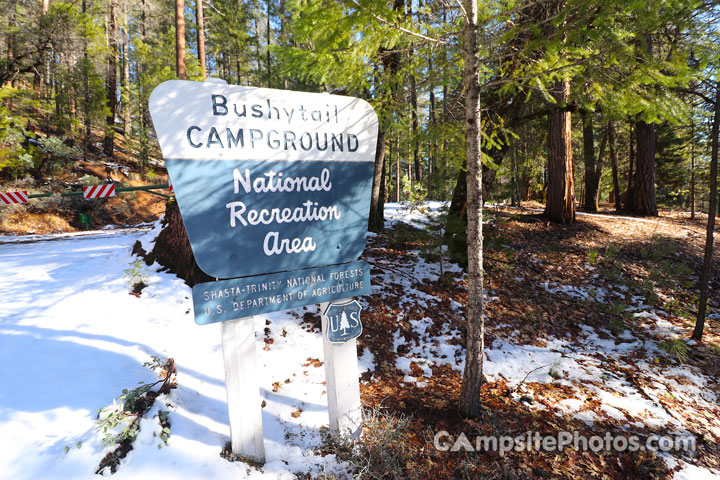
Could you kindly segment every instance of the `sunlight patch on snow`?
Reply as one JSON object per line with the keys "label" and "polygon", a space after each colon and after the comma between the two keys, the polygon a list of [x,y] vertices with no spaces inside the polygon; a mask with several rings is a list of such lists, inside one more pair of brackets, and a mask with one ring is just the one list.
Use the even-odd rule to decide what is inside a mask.
{"label": "sunlight patch on snow", "polygon": [[591,286],[589,287],[582,286],[564,285],[557,283],[550,284],[547,280],[543,284],[544,289],[551,294],[563,293],[573,298],[576,298],[585,301],[591,301],[603,303],[606,303],[606,292],[603,288]]}
{"label": "sunlight patch on snow", "polygon": [[424,229],[428,220],[428,215],[437,215],[439,210],[448,202],[428,201],[430,202],[423,202],[420,207],[422,211],[418,208],[416,208],[410,203],[385,203],[385,208],[384,212],[385,220],[385,228],[391,228],[396,222],[402,222],[413,226],[417,228]]}
{"label": "sunlight patch on snow", "polygon": [[598,418],[594,411],[588,410],[583,410],[585,411],[580,411],[574,414],[572,418],[582,421],[588,425],[592,425],[596,422]]}
{"label": "sunlight patch on snow", "polygon": [[[577,353],[569,349],[566,341],[549,337],[545,346],[519,345],[498,339],[486,351],[487,362],[483,365],[486,375],[492,378],[504,377],[512,387],[523,381],[530,383],[554,383],[570,386],[581,385],[591,390],[602,404],[602,409],[609,417],[626,422],[625,413],[637,418],[643,418],[647,425],[658,427],[673,424],[682,427],[681,423],[656,403],[649,400],[639,393],[636,388],[623,379],[604,371],[602,361],[587,353]],[[586,335],[583,339],[585,345],[584,352],[603,352],[604,356],[616,356],[644,346],[640,341],[616,344],[612,341],[602,339],[588,327],[582,327]],[[589,416],[591,412],[578,412],[573,417],[586,421],[594,420],[595,415]],[[571,401],[561,406],[563,410],[579,406]]]}

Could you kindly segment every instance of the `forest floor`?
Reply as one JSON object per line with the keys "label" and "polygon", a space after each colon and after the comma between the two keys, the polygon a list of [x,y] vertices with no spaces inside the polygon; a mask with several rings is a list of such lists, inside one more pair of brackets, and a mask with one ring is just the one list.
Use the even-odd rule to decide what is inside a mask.
{"label": "forest floor", "polygon": [[[720,476],[720,409],[717,405],[720,383],[720,275],[712,275],[711,313],[702,345],[689,340],[697,307],[696,284],[705,236],[701,220],[690,221],[687,214],[666,212],[658,219],[625,218],[611,214],[580,214],[572,227],[549,224],[534,209],[488,208],[485,232],[486,338],[485,372],[487,381],[482,394],[483,416],[474,420],[463,420],[456,411],[464,362],[463,340],[466,287],[455,271],[440,277],[437,250],[427,249],[427,236],[401,222],[393,222],[386,235],[371,238],[368,254],[379,294],[368,298],[365,333],[360,343],[374,353],[376,368],[362,388],[364,404],[409,417],[407,438],[411,439],[408,477],[429,478],[700,478]],[[474,446],[477,435],[524,436],[531,431],[556,437],[560,431],[586,436],[639,437],[643,445],[650,436],[692,435],[698,440],[695,452],[657,451],[619,452],[607,447],[599,451],[567,448],[563,451],[441,452],[433,448],[432,439],[441,430],[449,434],[438,438],[448,446],[464,434]],[[418,210],[416,227],[423,227],[423,212]]]}
{"label": "forest floor", "polygon": [[[609,479],[720,479],[720,294],[719,275],[713,274],[709,317],[703,343],[688,341],[693,325],[697,277],[704,238],[702,220],[690,221],[685,213],[666,213],[655,219],[626,218],[611,214],[581,215],[573,226],[551,225],[533,209],[486,208],[485,240],[486,328],[482,416],[473,420],[462,419],[456,408],[464,365],[464,310],[467,288],[459,266],[441,260],[439,239],[431,233],[440,204],[387,204],[385,233],[369,236],[364,258],[371,264],[372,295],[361,298],[364,331],[358,342],[362,400],[366,410],[364,439],[359,449],[327,440],[327,413],[319,313],[316,305],[254,317],[267,462],[263,468],[226,460],[221,454],[229,439],[219,325],[196,326],[193,322],[189,287],[154,264],[143,272],[148,286],[139,293],[131,291],[128,282],[133,266],[132,246],[139,238],[147,248],[157,232],[115,232],[36,243],[36,237],[0,237],[0,286],[5,298],[0,304],[0,437],[14,439],[0,448],[0,472],[12,479],[90,478],[116,446],[103,441],[96,413],[122,401],[121,391],[157,379],[143,364],[154,356],[173,357],[177,373],[172,395],[160,394],[141,419],[133,449],[118,463],[115,478],[347,478],[353,468],[368,478]],[[569,434],[579,442],[560,451],[522,448],[520,442],[536,433],[546,438]],[[503,451],[476,444],[477,435],[514,439],[514,449]],[[634,439],[643,447],[662,435],[666,450],[621,448]],[[687,450],[675,440],[694,439],[696,448]],[[607,435],[611,445],[596,443]]]}

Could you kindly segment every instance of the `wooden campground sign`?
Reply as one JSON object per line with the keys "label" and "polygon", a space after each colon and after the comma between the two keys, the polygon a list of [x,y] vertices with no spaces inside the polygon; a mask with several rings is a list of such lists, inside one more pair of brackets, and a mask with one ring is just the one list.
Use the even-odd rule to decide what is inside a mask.
{"label": "wooden campground sign", "polygon": [[[358,259],[365,247],[378,127],[377,117],[371,106],[359,98],[228,85],[217,79],[200,82],[170,80],[158,86],[150,96],[149,108],[191,247],[199,267],[216,281],[193,286],[195,321],[199,324],[221,322],[233,453],[264,463],[259,389],[256,369],[253,315],[313,304],[321,304],[330,426],[332,431],[357,435],[361,426],[360,404],[355,337],[360,334],[359,305],[352,297],[370,293],[369,265]],[[342,299],[334,309],[329,302]]]}
{"label": "wooden campground sign", "polygon": [[332,95],[235,86],[210,81],[196,82],[173,80],[159,85],[150,96],[150,110],[188,236],[199,267],[213,278],[233,278],[351,262],[364,251],[378,126],[377,118],[371,106],[361,99]]}

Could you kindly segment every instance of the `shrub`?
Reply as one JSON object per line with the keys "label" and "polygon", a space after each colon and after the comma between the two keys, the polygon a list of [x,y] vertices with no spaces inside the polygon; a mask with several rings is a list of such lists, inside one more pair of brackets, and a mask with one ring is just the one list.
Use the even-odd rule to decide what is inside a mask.
{"label": "shrub", "polygon": [[684,363],[688,358],[688,349],[687,345],[684,341],[677,339],[669,341],[664,341],[659,344],[659,348],[676,357],[680,363]]}
{"label": "shrub", "polygon": [[403,415],[398,416],[379,408],[365,408],[363,418],[364,428],[362,437],[358,439],[343,437],[336,439],[326,439],[326,443],[335,449],[338,458],[350,464],[353,470],[353,478],[364,479],[386,479],[409,478],[408,463],[414,456],[407,440],[410,428],[411,417]]}

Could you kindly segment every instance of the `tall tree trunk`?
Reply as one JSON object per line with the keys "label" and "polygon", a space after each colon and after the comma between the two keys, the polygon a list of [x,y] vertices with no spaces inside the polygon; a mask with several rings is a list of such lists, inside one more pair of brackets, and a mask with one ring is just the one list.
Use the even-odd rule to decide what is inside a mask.
{"label": "tall tree trunk", "polygon": [[700,280],[700,294],[697,318],[692,338],[698,341],[702,340],[704,328],[707,304],[709,293],[709,282],[712,266],[713,246],[718,197],[718,158],[720,123],[720,75],[716,83],[715,99],[713,121],[711,132],[711,142],[710,187],[710,195],[705,247],[703,263]]}
{"label": "tall tree trunk", "polygon": [[378,130],[378,133],[372,188],[370,210],[368,229],[373,232],[379,232],[383,230],[384,226],[384,205],[380,198],[381,194],[381,186],[384,166],[384,162],[386,143],[386,127],[382,124]]}
{"label": "tall tree trunk", "polygon": [[[83,150],[83,160],[87,162],[88,149],[91,139],[90,97],[89,99],[90,91],[89,79],[90,69],[90,64],[88,56],[88,40],[86,35],[83,35],[83,66],[82,70],[83,80],[83,105],[84,127]],[[82,0],[82,13],[86,15],[87,9],[86,0]]]}
{"label": "tall tree trunk", "polygon": [[627,187],[625,197],[625,209],[630,210],[632,202],[632,196],[634,192],[634,162],[636,157],[635,154],[635,141],[636,133],[632,122],[629,125],[629,156],[627,180]]}
{"label": "tall tree trunk", "polygon": [[[387,162],[385,158],[383,158],[382,165],[382,175],[380,184],[380,188],[379,199],[377,208],[378,216],[384,221],[384,209],[386,198],[387,193],[386,180],[387,166]],[[383,142],[387,145],[387,135],[384,135]]]}
{"label": "tall tree trunk", "polygon": [[395,184],[395,202],[399,203],[401,198],[400,196],[401,194],[401,155],[399,134],[397,132],[395,146],[396,144],[396,161]]}
{"label": "tall tree trunk", "polygon": [[412,162],[408,160],[407,165],[408,184],[409,188],[408,195],[408,200],[412,200],[413,182],[413,162]]}
{"label": "tall tree trunk", "polygon": [[[384,203],[380,198],[383,176],[388,128],[386,119],[381,115],[378,135],[373,178],[369,223],[368,227],[370,231],[377,232],[384,230]],[[376,87],[378,92],[382,92],[393,99],[397,99],[397,85],[396,78],[401,59],[399,51],[390,52],[380,47],[378,54],[382,60],[384,71],[382,83],[376,74]],[[393,10],[400,13],[404,6],[404,0],[394,0]]]}
{"label": "tall tree trunk", "polygon": [[568,79],[556,82],[552,94],[557,101],[558,110],[548,114],[548,175],[547,198],[545,214],[551,221],[562,224],[570,224],[575,222],[573,161],[572,146],[572,136],[571,113],[565,109],[570,92],[570,84]]}
{"label": "tall tree trunk", "polygon": [[[522,201],[528,201],[530,198],[530,191],[529,170],[527,166],[529,155],[529,150],[528,146],[527,133],[523,137],[522,145],[523,153],[523,166],[520,183],[521,187],[520,197]],[[528,128],[525,128],[526,133]]]}
{"label": "tall tree trunk", "polygon": [[[437,151],[436,130],[435,132],[436,122],[436,110],[435,87],[432,80],[429,89],[429,116],[431,137],[432,139],[429,148],[427,175],[427,186],[428,198],[434,198],[431,196],[432,182],[432,178],[436,160]],[[431,73],[433,71],[432,52],[428,60],[428,68]]]}
{"label": "tall tree trunk", "polygon": [[510,146],[511,172],[511,181],[512,185],[511,198],[511,206],[517,206],[520,204],[520,200],[518,180],[518,170],[516,162],[516,144],[513,140],[513,142]]}
{"label": "tall tree trunk", "polygon": [[131,122],[132,118],[131,114],[130,99],[130,53],[129,14],[126,10],[125,15],[125,24],[123,30],[123,44],[122,57],[123,65],[122,86],[121,93],[122,107],[123,127],[125,134],[126,142],[130,135],[130,131],[132,127]]}
{"label": "tall tree trunk", "polygon": [[478,37],[478,26],[477,22],[478,10],[477,0],[464,0],[466,16],[465,21],[463,54],[465,62],[464,79],[465,101],[465,125],[467,176],[467,214],[468,218],[467,235],[468,268],[467,273],[468,290],[466,314],[467,331],[466,336],[466,359],[458,407],[461,415],[472,418],[481,414],[480,390],[485,380],[483,372],[484,338],[484,307],[483,288],[482,185],[481,136]]}
{"label": "tall tree trunk", "polygon": [[467,267],[468,244],[467,225],[467,187],[466,162],[464,162],[459,171],[452,195],[445,226],[445,236],[444,240],[447,245],[451,261],[466,269]]}
{"label": "tall tree trunk", "polygon": [[[413,164],[414,176],[415,181],[419,184],[421,179],[421,172],[419,151],[418,124],[418,103],[417,84],[414,71],[410,71],[410,95],[411,105],[412,127]],[[413,49],[411,49],[411,58],[413,54]]]}
{"label": "tall tree trunk", "polygon": [[592,115],[581,109],[581,114],[583,125],[583,145],[585,177],[585,181],[584,210],[591,212],[597,212],[598,203],[599,179],[596,173],[596,163],[594,147],[594,133],[592,119]]}
{"label": "tall tree trunk", "polygon": [[205,42],[203,0],[196,0],[196,11],[197,33],[198,57],[200,65],[202,78],[205,79],[207,76],[206,55]]}
{"label": "tall tree trunk", "polygon": [[616,212],[621,211],[620,191],[618,175],[617,158],[615,141],[613,121],[608,121],[608,134],[609,150],[612,172],[613,190],[614,194],[613,198]]}
{"label": "tall tree trunk", "polygon": [[109,50],[107,62],[106,85],[108,114],[106,118],[106,128],[103,146],[103,151],[105,155],[112,157],[114,150],[114,136],[115,132],[114,127],[117,104],[117,57],[118,49],[117,0],[111,0],[110,5],[108,30]]}
{"label": "tall tree trunk", "polygon": [[[447,60],[448,56],[448,47],[446,43],[441,46],[442,70],[443,68],[442,77],[442,120],[443,124],[447,124],[449,118],[448,101],[448,97],[447,74],[448,64]],[[447,171],[448,165],[448,161],[447,148],[448,142],[445,135],[443,135],[442,150],[442,163],[444,171]],[[447,3],[443,1],[442,4],[442,23],[446,25],[447,19]]]}
{"label": "tall tree trunk", "polygon": [[655,191],[655,125],[641,121],[636,123],[635,127],[637,143],[636,168],[633,185],[633,190],[631,204],[631,211],[639,215],[648,216],[658,216]]}
{"label": "tall tree trunk", "polygon": [[267,45],[266,54],[267,84],[268,88],[272,86],[271,69],[271,55],[270,51],[271,39],[271,24],[270,20],[271,16],[271,0],[266,0],[266,4],[267,8],[266,13],[266,41]]}
{"label": "tall tree trunk", "polygon": [[[41,72],[36,67],[34,70],[33,91],[34,89],[35,94],[40,95],[41,91],[43,80]],[[49,57],[50,53],[47,45],[43,45],[41,54],[42,58],[42,63],[45,69],[45,74],[49,76]],[[41,7],[41,14],[43,18],[48,14],[49,10],[49,0],[42,0]]]}
{"label": "tall tree trunk", "polygon": [[[262,74],[261,56],[262,58],[261,50],[261,46],[259,24],[259,17],[260,17],[258,5],[256,0],[252,2],[253,8],[254,39],[255,43],[256,63],[256,81],[259,82]],[[240,73],[238,68],[238,83],[240,83],[239,79]],[[239,51],[238,53],[238,66],[239,64]]]}
{"label": "tall tree trunk", "polygon": [[394,147],[392,136],[389,136],[387,140],[386,155],[384,163],[384,180],[381,188],[385,193],[385,202],[391,202],[391,196],[393,185],[392,179],[393,171],[393,160],[395,153],[395,145]]}
{"label": "tall tree trunk", "polygon": [[240,59],[240,55],[239,53],[236,57],[236,62],[237,80],[237,84],[241,84],[241,68]]}
{"label": "tall tree trunk", "polygon": [[[288,39],[286,35],[286,13],[285,0],[279,0],[277,9],[279,20],[280,25],[279,38],[279,43],[282,45],[286,44],[290,45],[294,43],[294,42]],[[288,89],[289,87],[289,80],[285,75],[282,80],[283,88]]]}
{"label": "tall tree trunk", "polygon": [[[142,62],[137,62],[136,66],[138,74],[138,95],[141,100],[139,107],[140,112],[139,117],[140,122],[139,141],[139,154],[140,164],[143,168],[147,166],[149,161],[150,140],[148,133],[150,122],[147,100],[146,89],[143,76],[144,71]],[[145,43],[147,36],[147,7],[146,0],[141,0],[140,31],[140,38]]]}
{"label": "tall tree trunk", "polygon": [[691,214],[690,218],[695,220],[695,127],[694,110],[693,108],[691,119],[691,168],[690,191],[690,202]]}
{"label": "tall tree trunk", "polygon": [[[490,199],[495,180],[497,175],[498,169],[484,165],[483,164],[482,169],[483,197],[483,201],[487,201]],[[505,155],[505,151],[508,147],[508,145],[503,145],[502,147],[493,149],[489,151],[485,149],[482,149],[483,153],[491,158],[492,162],[499,167],[501,166]]]}
{"label": "tall tree trunk", "polygon": [[[413,161],[414,179],[419,184],[422,177],[422,173],[420,165],[419,148],[420,144],[418,136],[419,125],[418,118],[418,100],[417,81],[415,72],[412,67],[409,72],[410,78],[410,91],[409,91],[411,106],[412,130]],[[408,0],[407,4],[406,15],[412,25],[413,21],[413,0]],[[415,55],[414,44],[410,47],[408,64],[411,66]]]}
{"label": "tall tree trunk", "polygon": [[[12,65],[14,61],[15,37],[14,28],[15,30],[16,8],[17,0],[11,0],[8,9],[8,33],[6,36],[6,56],[8,65]],[[9,75],[7,81],[5,82],[5,86],[13,86],[14,75]]]}
{"label": "tall tree trunk", "polygon": [[176,41],[176,74],[179,79],[183,80],[187,80],[186,71],[186,66],[185,57],[186,53],[185,34],[185,23],[184,0],[175,0],[175,19]]}

